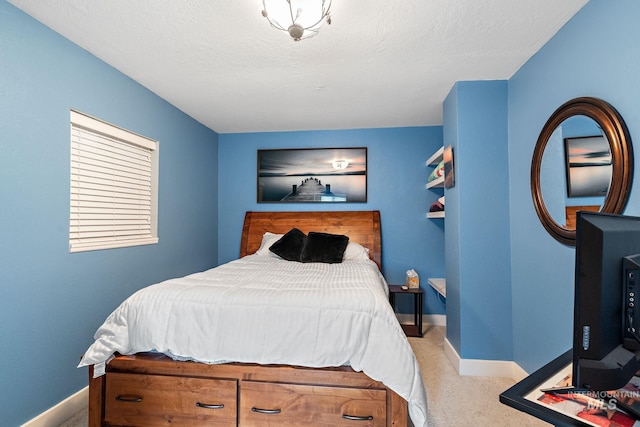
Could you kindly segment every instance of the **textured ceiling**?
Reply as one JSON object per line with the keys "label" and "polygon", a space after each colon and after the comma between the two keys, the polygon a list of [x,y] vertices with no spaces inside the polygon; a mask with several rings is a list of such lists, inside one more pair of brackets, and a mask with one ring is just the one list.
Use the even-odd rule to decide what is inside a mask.
{"label": "textured ceiling", "polygon": [[442,125],[442,101],[456,81],[508,79],[589,0],[333,0],[331,25],[324,25],[316,37],[294,43],[285,33],[273,29],[261,15],[262,0],[7,0],[12,4],[143,85],[200,122],[220,133]]}

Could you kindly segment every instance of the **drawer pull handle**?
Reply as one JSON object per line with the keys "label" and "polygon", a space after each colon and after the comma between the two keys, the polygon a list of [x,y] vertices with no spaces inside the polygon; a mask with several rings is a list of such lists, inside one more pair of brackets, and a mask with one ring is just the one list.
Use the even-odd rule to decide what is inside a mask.
{"label": "drawer pull handle", "polygon": [[349,420],[360,421],[366,421],[373,420],[373,416],[356,416],[345,414],[344,415],[343,413],[342,418]]}
{"label": "drawer pull handle", "polygon": [[142,401],[142,397],[134,395],[119,395],[114,398],[118,401],[134,403],[138,403]]}
{"label": "drawer pull handle", "polygon": [[253,407],[250,409],[254,412],[265,414],[277,414],[281,413],[281,410],[279,409],[263,409],[255,407]]}
{"label": "drawer pull handle", "polygon": [[199,407],[207,409],[222,409],[224,408],[224,404],[207,404],[199,402],[198,403],[197,401],[196,406]]}

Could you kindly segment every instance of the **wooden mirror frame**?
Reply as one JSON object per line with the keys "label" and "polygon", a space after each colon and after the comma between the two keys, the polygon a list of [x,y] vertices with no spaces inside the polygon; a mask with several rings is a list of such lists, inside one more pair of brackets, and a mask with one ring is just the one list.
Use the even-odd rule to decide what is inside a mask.
{"label": "wooden mirror frame", "polygon": [[607,102],[597,98],[589,97],[579,97],[571,100],[560,106],[549,118],[541,131],[534,150],[531,168],[531,190],[535,209],[540,220],[544,227],[555,239],[564,244],[575,245],[575,229],[558,224],[550,214],[544,203],[540,182],[540,173],[543,154],[549,139],[558,126],[562,124],[568,118],[579,115],[591,118],[601,127],[603,134],[607,139],[611,150],[612,160],[612,174],[610,187],[600,211],[603,212],[621,214],[627,202],[632,184],[633,172],[633,152],[631,139],[627,127],[619,113]]}

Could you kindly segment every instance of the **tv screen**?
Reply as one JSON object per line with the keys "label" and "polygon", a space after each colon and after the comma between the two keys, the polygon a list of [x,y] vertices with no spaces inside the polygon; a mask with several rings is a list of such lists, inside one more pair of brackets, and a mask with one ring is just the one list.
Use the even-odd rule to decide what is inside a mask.
{"label": "tv screen", "polygon": [[577,214],[576,233],[575,294],[573,352],[573,386],[580,389],[597,390],[613,390],[624,387],[640,367],[640,348],[635,329],[640,329],[638,311],[634,305],[637,293],[635,279],[640,269],[640,257],[633,256],[640,254],[640,217],[581,211]]}

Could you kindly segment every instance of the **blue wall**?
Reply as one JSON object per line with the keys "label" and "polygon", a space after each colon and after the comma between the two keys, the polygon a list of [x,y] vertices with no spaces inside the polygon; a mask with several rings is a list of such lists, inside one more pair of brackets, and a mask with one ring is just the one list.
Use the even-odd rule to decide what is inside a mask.
{"label": "blue wall", "polygon": [[[87,385],[87,369],[75,369],[82,354],[91,343],[93,333],[110,312],[127,296],[144,285],[217,265],[217,135],[131,80],[5,2],[0,1],[0,214],[0,396],[0,424],[14,426],[29,420]],[[70,149],[69,111],[71,107],[160,141],[158,245],[70,254],[68,250],[69,217]]]}
{"label": "blue wall", "polygon": [[[511,230],[514,360],[530,373],[572,347],[574,248],[559,243],[548,235],[538,220],[531,199],[529,176],[532,154],[538,135],[547,119],[557,107],[573,97],[592,96],[601,98],[612,104],[626,121],[638,159],[640,135],[640,88],[637,71],[640,67],[640,26],[636,23],[640,12],[640,3],[635,0],[589,0],[591,1],[509,80],[509,171],[511,210],[510,220]],[[638,196],[640,175],[636,172],[626,214],[640,215],[640,200]]]}
{"label": "blue wall", "polygon": [[507,112],[507,82],[503,81],[457,82],[444,102],[444,147],[453,146],[454,187],[445,189],[447,212],[445,224],[446,232],[445,252],[447,287],[447,339],[463,359],[511,360],[512,356],[509,220],[509,181],[505,177],[505,169],[508,159]]}
{"label": "blue wall", "polygon": [[[446,311],[447,317],[446,328],[447,340],[459,354],[462,346],[461,311],[461,299],[460,292],[461,268],[459,256],[461,239],[460,234],[459,216],[460,209],[458,187],[454,186],[445,192],[446,202],[445,206],[446,220],[450,225],[446,228],[445,255],[445,275],[447,286],[447,303]],[[454,151],[454,174],[461,172],[458,156],[458,98],[457,94],[458,86],[454,85],[444,101],[443,106],[443,147],[451,146]]]}
{"label": "blue wall", "polygon": [[[389,283],[403,283],[407,269],[413,268],[420,274],[423,287],[426,291],[425,312],[435,314],[444,313],[444,307],[426,283],[427,277],[444,277],[444,266],[443,221],[427,219],[426,212],[439,195],[425,188],[430,169],[425,164],[428,157],[442,145],[442,127],[417,127],[407,128],[231,134],[220,134],[219,139],[219,251],[221,263],[237,258],[239,253],[239,242],[245,211],[322,210],[381,210],[383,250],[383,269]],[[328,204],[284,204],[256,202],[256,169],[258,149],[344,147],[368,147],[368,203]]]}

